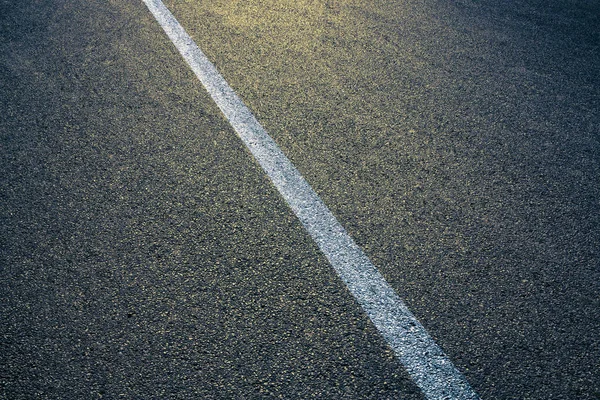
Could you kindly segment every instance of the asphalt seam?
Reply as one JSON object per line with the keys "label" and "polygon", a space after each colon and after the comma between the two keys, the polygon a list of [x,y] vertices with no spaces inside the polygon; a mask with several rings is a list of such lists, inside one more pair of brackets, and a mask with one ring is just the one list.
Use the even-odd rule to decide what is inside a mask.
{"label": "asphalt seam", "polygon": [[329,261],[337,273],[390,346],[427,399],[464,399],[474,400],[479,398],[460,371],[452,363],[364,253],[357,245],[249,110],[167,8],[160,0],[143,0],[146,5],[180,53],[209,93],[226,118]]}

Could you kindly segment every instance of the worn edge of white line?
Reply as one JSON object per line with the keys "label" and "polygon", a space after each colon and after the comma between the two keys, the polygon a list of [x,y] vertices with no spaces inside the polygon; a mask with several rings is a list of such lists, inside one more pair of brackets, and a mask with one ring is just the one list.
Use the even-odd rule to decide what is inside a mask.
{"label": "worn edge of white line", "polygon": [[199,79],[234,129],[327,258],[337,273],[385,339],[427,399],[464,399],[474,400],[479,398],[466,380],[422,326],[364,253],[355,243],[338,221],[248,109],[164,4],[159,0],[142,0]]}

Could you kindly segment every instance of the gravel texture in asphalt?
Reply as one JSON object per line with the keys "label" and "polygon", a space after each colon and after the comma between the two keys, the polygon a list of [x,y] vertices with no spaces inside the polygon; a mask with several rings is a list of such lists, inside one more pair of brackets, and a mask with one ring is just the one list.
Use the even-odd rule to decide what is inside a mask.
{"label": "gravel texture in asphalt", "polygon": [[[142,2],[31,0],[12,2],[0,0],[0,398],[323,398],[422,399],[421,393],[217,109]],[[600,399],[600,7],[586,1],[512,1],[377,0],[231,1],[174,0],[165,2],[221,73],[483,399]]]}

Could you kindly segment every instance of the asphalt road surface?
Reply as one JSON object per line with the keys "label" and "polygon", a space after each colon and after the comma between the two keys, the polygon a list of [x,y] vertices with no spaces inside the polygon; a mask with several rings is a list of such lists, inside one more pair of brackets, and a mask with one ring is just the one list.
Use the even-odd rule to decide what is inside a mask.
{"label": "asphalt road surface", "polygon": [[[0,399],[260,399],[424,399],[422,393],[238,137],[141,0],[0,0]],[[165,3],[197,43],[482,399],[600,399],[600,5],[597,1],[387,0],[214,1],[174,0]]]}

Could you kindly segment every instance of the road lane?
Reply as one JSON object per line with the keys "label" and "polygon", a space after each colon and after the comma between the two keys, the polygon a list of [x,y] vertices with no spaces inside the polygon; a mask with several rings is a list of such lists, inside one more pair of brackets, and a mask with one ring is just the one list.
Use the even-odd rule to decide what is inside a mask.
{"label": "road lane", "polygon": [[[2,168],[2,367],[0,395],[7,398],[54,397],[224,397],[419,398],[419,393],[224,121],[140,4],[23,1],[16,5],[0,4]],[[310,183],[484,399],[599,399],[599,381],[599,159],[597,6],[581,1],[510,3],[428,1],[255,2],[169,2],[170,7]]]}

